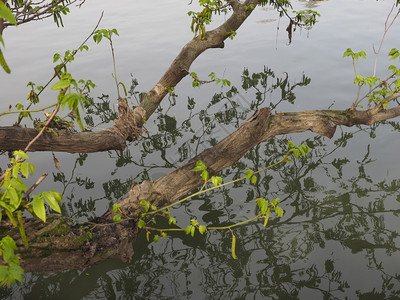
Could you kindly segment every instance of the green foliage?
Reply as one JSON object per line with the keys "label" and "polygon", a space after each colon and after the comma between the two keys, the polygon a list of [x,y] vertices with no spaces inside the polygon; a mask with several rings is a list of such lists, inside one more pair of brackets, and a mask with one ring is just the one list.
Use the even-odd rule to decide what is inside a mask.
{"label": "green foliage", "polygon": [[[23,225],[22,212],[26,210],[36,217],[46,223],[46,215],[45,202],[50,208],[56,212],[61,213],[59,203],[62,199],[62,195],[54,190],[46,191],[42,192],[37,195],[32,196],[32,201],[28,201],[23,195],[28,189],[19,176],[26,178],[34,174],[35,168],[33,164],[26,161],[29,157],[25,152],[21,150],[13,151],[13,156],[10,160],[11,167],[6,170],[3,178],[0,184],[0,222],[4,214],[8,217],[14,227],[18,227],[25,247],[28,248],[28,244]],[[0,253],[3,257],[3,261],[9,266],[0,266],[0,284],[2,285],[15,283],[15,280],[22,281],[23,270],[19,265],[19,258],[13,254],[16,249],[15,243],[10,237],[2,238],[0,245]]]}
{"label": "green foliage", "polygon": [[[388,103],[387,98],[400,90],[400,72],[395,65],[391,65],[387,68],[392,73],[387,79],[383,80],[375,76],[371,76],[365,77],[357,73],[355,62],[361,57],[366,59],[366,53],[362,51],[355,53],[350,47],[344,52],[343,57],[351,56],[353,63],[353,67],[355,75],[354,83],[358,86],[358,93],[357,98],[353,105],[353,107],[357,106],[362,108],[363,106],[359,104],[363,99],[368,98],[369,104],[374,103],[375,105],[379,105],[383,108],[387,107]],[[399,50],[393,47],[388,54],[390,60],[393,60],[399,58],[400,54]],[[361,90],[364,86],[368,87],[369,91],[365,97],[359,98]]]}
{"label": "green foliage", "polygon": [[0,18],[2,18],[7,21],[14,25],[17,25],[17,22],[14,16],[11,11],[4,3],[0,1]]}
{"label": "green foliage", "polygon": [[111,30],[105,29],[101,29],[97,30],[93,36],[93,40],[98,44],[100,43],[103,37],[111,41],[113,33],[114,34],[118,36],[120,36],[119,35],[118,31],[114,28],[115,29],[109,29]]}
{"label": "green foliage", "polygon": [[218,78],[216,76],[214,72],[211,72],[208,76],[212,80],[207,81],[203,80],[200,80],[197,74],[198,73],[192,72],[188,75],[191,76],[193,80],[192,85],[194,87],[199,87],[203,84],[205,83],[216,82],[217,85],[221,83],[222,83],[223,86],[230,86],[231,84],[231,83],[228,79]]}
{"label": "green foliage", "polygon": [[200,160],[196,162],[196,167],[191,170],[195,172],[200,171],[202,171],[201,176],[203,178],[205,182],[207,182],[209,178],[209,174],[207,170],[207,168],[204,163]]}
{"label": "green foliage", "polygon": [[[236,260],[236,237],[231,228],[238,226],[260,219],[264,219],[264,226],[267,226],[271,210],[279,217],[283,217],[284,211],[279,205],[280,199],[276,198],[271,201],[264,198],[258,198],[255,200],[260,212],[254,217],[244,221],[225,226],[213,227],[212,226],[200,225],[196,219],[191,219],[190,224],[185,229],[177,228],[160,229],[146,226],[146,220],[153,215],[159,215],[168,218],[168,224],[177,225],[176,219],[170,216],[170,208],[179,204],[193,197],[224,186],[249,179],[252,184],[256,184],[258,179],[257,175],[280,164],[292,161],[288,156],[294,156],[297,160],[300,156],[305,157],[309,150],[309,145],[301,145],[297,146],[292,142],[288,142],[288,150],[286,154],[282,159],[271,165],[263,169],[256,172],[250,169],[245,172],[245,176],[225,183],[220,176],[211,176],[212,188],[203,189],[208,182],[208,176],[207,167],[203,161],[197,160],[196,165],[192,170],[194,172],[202,172],[201,176],[205,182],[201,190],[185,198],[167,206],[161,209],[152,208],[150,212],[151,203],[143,200],[139,203],[144,207],[146,212],[142,214],[137,223],[138,227],[147,230],[146,237],[150,242],[150,231],[156,231],[160,232],[162,237],[166,236],[166,231],[183,231],[188,235],[195,236],[196,231],[203,235],[210,230],[230,230],[232,234],[232,257]],[[153,241],[158,241],[159,235],[153,237]]]}
{"label": "green foliage", "polygon": [[295,146],[293,142],[289,141],[288,144],[288,149],[289,149],[288,153],[293,155],[296,159],[300,157],[300,153],[303,157],[306,157],[306,155],[309,151],[309,147],[310,146],[306,145]]}
{"label": "green foliage", "polygon": [[14,284],[16,281],[23,282],[22,275],[24,274],[24,270],[20,266],[20,260],[19,256],[15,254],[15,250],[18,250],[15,242],[10,236],[6,236],[1,239],[0,244],[0,256],[6,265],[0,265],[0,285],[3,286]]}
{"label": "green foliage", "polygon": [[316,23],[317,19],[320,15],[318,12],[311,10],[304,10],[300,11],[294,11],[292,12],[296,14],[295,19],[297,22],[303,24],[308,27],[312,27]]}
{"label": "green foliage", "polygon": [[[16,20],[10,9],[1,1],[0,2],[0,18],[1,18],[9,22],[14,25],[18,25],[17,24]],[[5,60],[5,59],[0,47],[0,64],[6,73],[10,73],[11,71]],[[0,35],[0,42],[4,48],[5,45],[1,34]]]}

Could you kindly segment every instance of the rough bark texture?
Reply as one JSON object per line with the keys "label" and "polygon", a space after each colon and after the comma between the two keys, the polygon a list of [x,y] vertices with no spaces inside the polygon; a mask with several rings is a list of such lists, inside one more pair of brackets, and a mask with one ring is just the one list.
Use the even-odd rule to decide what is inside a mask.
{"label": "rough bark texture", "polygon": [[[215,174],[239,160],[244,154],[257,144],[277,135],[299,132],[310,130],[328,137],[332,137],[337,125],[352,126],[358,124],[370,124],[400,115],[400,107],[383,111],[347,111],[333,110],[311,111],[271,114],[269,108],[263,108],[257,111],[234,132],[225,138],[215,146],[204,151],[181,167],[171,172],[154,182],[145,181],[132,187],[128,194],[119,204],[127,215],[133,218],[140,212],[140,200],[148,200],[158,207],[162,207],[179,199],[202,184],[203,180],[198,173],[191,171],[197,160],[201,160],[206,164],[211,175]],[[16,240],[23,260],[22,264],[26,271],[51,272],[87,267],[109,258],[115,258],[125,261],[131,261],[133,254],[133,244],[139,232],[135,220],[114,224],[112,220],[114,213],[110,210],[102,216],[89,223],[81,225],[73,225],[59,216],[52,215],[46,225],[37,220],[25,220],[25,226],[30,246],[28,250],[24,249],[17,228],[9,229],[10,224],[2,223],[0,230],[4,235],[9,234]]]}

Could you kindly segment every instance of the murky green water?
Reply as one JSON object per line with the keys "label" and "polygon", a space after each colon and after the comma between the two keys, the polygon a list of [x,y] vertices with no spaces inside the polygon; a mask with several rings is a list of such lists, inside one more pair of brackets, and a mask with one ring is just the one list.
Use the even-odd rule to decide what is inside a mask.
{"label": "murky green water", "polygon": [[[354,128],[339,128],[332,140],[307,133],[278,137],[254,148],[239,162],[221,174],[225,181],[242,176],[247,169],[258,170],[280,159],[285,152],[287,140],[309,145],[311,149],[307,159],[280,166],[260,175],[257,186],[242,182],[202,196],[171,210],[181,227],[185,228],[193,217],[208,226],[221,226],[251,218],[257,213],[254,199],[258,197],[279,198],[285,213],[282,219],[272,215],[266,228],[257,222],[234,229],[237,240],[237,261],[231,257],[231,233],[227,231],[211,231],[204,235],[193,238],[180,234],[172,234],[156,243],[148,243],[144,235],[136,242],[134,259],[130,265],[110,260],[89,269],[49,275],[27,274],[24,283],[0,290],[0,298],[11,299],[400,299],[399,213],[400,209],[399,124],[389,122],[378,126]],[[157,179],[230,133],[258,107],[278,104],[275,111],[296,111],[308,109],[347,109],[355,96],[351,61],[340,58],[347,47],[368,52],[370,58],[358,66],[359,73],[371,74],[373,59],[371,45],[379,43],[385,20],[392,1],[329,1],[320,2],[295,2],[295,10],[312,7],[320,12],[321,19],[312,31],[297,31],[290,47],[285,34],[286,22],[268,9],[259,9],[239,31],[234,41],[228,41],[224,50],[209,50],[193,64],[192,70],[204,78],[212,71],[231,80],[238,90],[210,85],[194,90],[187,78],[176,89],[177,96],[164,100],[163,109],[152,116],[146,127],[149,133],[122,153],[114,151],[89,155],[55,153],[61,163],[64,176],[50,164],[51,155],[31,153],[32,162],[39,164],[37,174],[51,170],[53,176],[41,188],[53,188],[64,192],[64,213],[74,218],[86,219],[101,214],[117,200],[124,196],[133,180]],[[4,90],[7,99],[24,98],[27,91],[23,89],[27,81],[43,82],[49,77],[52,53],[76,46],[92,30],[101,10],[105,10],[104,27],[116,27],[122,36],[115,41],[120,79],[129,86],[132,74],[140,83],[134,91],[146,91],[155,83],[179,50],[191,36],[188,19],[182,17],[189,7],[176,1],[156,1],[152,6],[124,1],[117,7],[105,1],[95,1],[68,17],[65,29],[56,30],[51,23],[39,23],[11,30],[5,34],[9,62],[16,77],[1,77],[2,83],[14,88]],[[78,59],[70,69],[82,77],[91,79],[100,86],[92,95],[101,105],[101,114],[107,113],[106,102],[112,110],[116,108],[115,91],[112,84],[110,51],[104,44]],[[396,23],[387,37],[383,52],[399,46],[400,23]],[[389,63],[382,54],[378,73],[383,74]],[[251,77],[254,72],[267,79],[265,87]],[[1,110],[7,109],[11,100],[1,102]],[[50,101],[55,96],[48,92],[42,102]],[[97,124],[99,117],[94,110],[90,115]],[[109,98],[96,99],[103,93],[110,94]],[[249,68],[249,77],[243,75],[243,68]],[[163,220],[158,220],[158,227],[167,226]],[[170,6],[176,10],[166,14]],[[27,42],[32,50],[26,53]],[[42,44],[49,45],[44,51]]]}

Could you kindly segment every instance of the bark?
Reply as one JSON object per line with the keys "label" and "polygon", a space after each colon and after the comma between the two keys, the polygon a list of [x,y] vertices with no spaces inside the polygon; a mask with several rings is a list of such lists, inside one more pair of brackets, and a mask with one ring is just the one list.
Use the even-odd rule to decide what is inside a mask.
{"label": "bark", "polygon": [[113,258],[128,262],[133,258],[133,245],[139,233],[135,219],[141,211],[139,204],[141,200],[150,201],[159,208],[176,201],[191,191],[203,184],[203,180],[198,173],[191,171],[197,160],[201,160],[206,164],[211,176],[238,161],[245,153],[258,144],[276,135],[300,132],[310,130],[324,136],[331,138],[334,134],[337,125],[352,126],[358,124],[370,124],[400,115],[400,106],[383,111],[370,110],[364,111],[342,110],[329,110],[280,113],[272,115],[269,108],[263,108],[257,111],[234,132],[226,137],[215,146],[204,151],[181,167],[167,174],[154,182],[145,181],[132,187],[128,194],[119,204],[128,217],[133,219],[116,224],[112,222],[113,214],[111,210],[89,223],[81,225],[75,225],[60,216],[52,215],[46,225],[35,219],[27,219],[24,224],[30,246],[29,250],[25,250],[17,228],[9,229],[10,224],[6,224],[4,220],[0,229],[2,233],[11,235],[17,242],[23,261],[22,265],[26,271],[49,272],[54,272],[71,269],[88,267],[106,259]]}

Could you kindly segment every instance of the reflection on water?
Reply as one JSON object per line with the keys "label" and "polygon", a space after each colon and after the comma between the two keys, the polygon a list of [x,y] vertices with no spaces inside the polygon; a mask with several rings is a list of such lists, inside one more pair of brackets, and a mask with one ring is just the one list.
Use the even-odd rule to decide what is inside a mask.
{"label": "reflection on water", "polygon": [[[223,231],[212,231],[193,239],[183,234],[172,234],[156,243],[148,243],[143,233],[136,243],[134,260],[130,264],[108,261],[89,269],[49,275],[27,274],[24,282],[13,287],[0,289],[0,298],[11,299],[267,299],[400,299],[399,227],[400,199],[399,192],[400,184],[396,150],[398,146],[400,126],[396,120],[367,128],[339,129],[332,141],[312,134],[306,134],[275,138],[255,147],[240,161],[220,174],[226,181],[242,176],[247,169],[260,169],[280,159],[285,152],[287,140],[292,139],[297,144],[305,143],[312,149],[307,158],[275,168],[261,175],[256,186],[241,182],[198,197],[171,212],[183,229],[193,217],[208,226],[226,225],[254,216],[256,212],[254,200],[258,197],[279,198],[286,214],[280,219],[272,217],[265,229],[259,222],[234,229],[237,240],[237,261],[231,258],[231,233]],[[308,72],[303,73],[311,58],[315,60],[312,70],[318,69],[320,58],[300,47],[305,42],[298,37],[292,48],[279,49],[295,53],[285,66],[286,73],[265,67],[249,68],[232,80],[237,86],[217,91],[215,95],[190,90],[190,93],[175,91],[146,125],[147,131],[138,142],[121,152],[111,151],[94,155],[78,154],[56,154],[60,160],[63,172],[54,171],[52,187],[64,192],[63,213],[70,217],[84,219],[100,215],[117,200],[125,195],[133,181],[154,180],[216,143],[237,127],[258,107],[269,106],[278,111],[303,109],[311,98],[313,108],[327,108],[334,100],[348,103],[349,90],[337,89],[335,97],[321,97],[329,92],[328,81],[321,85],[326,70],[310,77]],[[116,117],[113,97],[92,95],[94,104],[85,119],[87,125],[104,128]],[[132,79],[129,102],[136,106],[140,97],[138,82]],[[347,71],[328,59],[328,67],[333,78],[343,76]],[[323,11],[325,2],[309,1],[303,5],[318,4]],[[314,95],[304,93],[313,84]],[[157,225],[166,227],[165,220],[159,219]],[[272,53],[271,64],[278,60]]]}
{"label": "reflection on water", "polygon": [[[285,211],[283,218],[272,218],[265,229],[259,221],[234,229],[238,241],[236,251],[238,260],[231,258],[231,232],[212,232],[192,238],[180,233],[171,234],[157,243],[148,243],[143,233],[135,244],[135,257],[131,264],[109,261],[86,270],[65,272],[53,275],[27,274],[24,283],[2,291],[4,298],[24,297],[28,299],[37,299],[38,295],[47,299],[183,299],[341,299],[345,297],[365,299],[384,299],[400,297],[399,252],[398,217],[400,213],[399,198],[400,179],[391,177],[379,178],[373,171],[378,159],[371,150],[372,138],[363,146],[359,145],[359,160],[347,159],[346,150],[350,144],[364,143],[360,136],[366,133],[373,137],[379,125],[366,129],[356,129],[341,131],[333,142],[314,134],[300,142],[308,145],[311,150],[307,158],[280,166],[261,175],[255,186],[242,182],[200,196],[172,211],[172,215],[177,218],[179,226],[185,228],[191,217],[208,226],[225,225],[244,220],[256,214],[254,199],[258,197],[279,198]],[[207,109],[196,110],[197,102],[193,97],[188,99],[189,118],[179,123],[174,116],[175,100],[170,98],[168,106],[158,111],[153,123],[158,132],[145,134],[135,147],[121,152],[109,151],[108,156],[115,161],[115,168],[110,170],[114,178],[102,180],[103,197],[110,205],[128,191],[132,180],[139,181],[156,177],[214,144],[213,133],[231,131],[255,109],[261,105],[275,106],[283,102],[295,102],[295,91],[312,82],[305,75],[301,82],[293,82],[287,74],[279,79],[271,69],[265,68],[263,72],[250,74],[246,69],[242,74],[242,88],[231,87],[228,91],[215,94]],[[77,200],[79,188],[91,191],[93,187],[92,180],[75,175],[86,165],[87,155],[79,155],[70,176],[54,174],[55,179],[61,177],[65,190],[64,212],[74,217],[95,216],[95,199]],[[221,173],[226,181],[243,175],[248,168],[257,170],[278,160],[284,155],[288,137],[279,137],[255,147],[239,162]],[[125,179],[123,168],[141,168],[135,178]],[[158,219],[156,224],[162,228],[168,226],[165,220]],[[107,97],[102,97],[96,107],[101,107]],[[244,104],[243,95],[250,100]],[[136,84],[131,90],[134,95]],[[135,155],[139,150],[142,156]]]}

